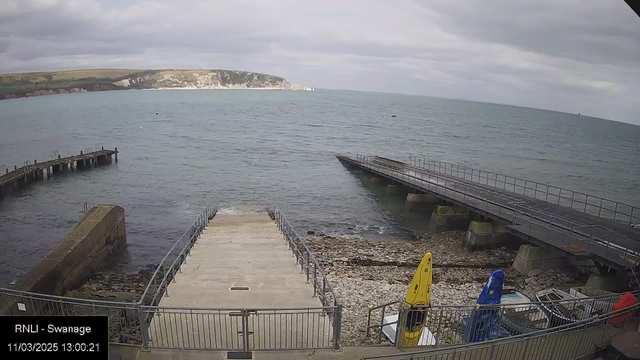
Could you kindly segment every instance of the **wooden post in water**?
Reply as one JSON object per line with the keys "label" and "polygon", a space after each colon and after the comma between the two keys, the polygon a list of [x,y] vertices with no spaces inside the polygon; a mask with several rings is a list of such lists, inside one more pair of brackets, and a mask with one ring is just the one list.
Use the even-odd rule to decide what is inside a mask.
{"label": "wooden post in water", "polygon": [[115,161],[117,164],[118,160],[118,149],[119,148],[115,147]]}

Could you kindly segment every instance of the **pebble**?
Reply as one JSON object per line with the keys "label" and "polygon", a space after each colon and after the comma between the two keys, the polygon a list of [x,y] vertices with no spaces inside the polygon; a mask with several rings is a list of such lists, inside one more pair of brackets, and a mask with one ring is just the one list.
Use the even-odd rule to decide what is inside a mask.
{"label": "pebble", "polygon": [[[424,253],[430,251],[433,256],[433,282],[431,296],[431,305],[474,305],[490,272],[500,267],[504,271],[506,284],[530,295],[547,287],[558,287],[581,276],[583,269],[550,269],[543,271],[532,271],[530,276],[521,275],[510,267],[517,251],[504,248],[468,253],[460,245],[466,232],[448,232],[422,238],[417,241],[393,241],[328,237],[307,237],[305,241],[325,270],[343,307],[342,345],[353,346],[377,343],[378,337],[374,329],[368,339],[366,331],[370,308],[391,302],[403,300],[412,277]],[[380,323],[382,314],[380,310],[373,310],[371,325]],[[385,315],[398,313],[398,304],[387,307]]]}

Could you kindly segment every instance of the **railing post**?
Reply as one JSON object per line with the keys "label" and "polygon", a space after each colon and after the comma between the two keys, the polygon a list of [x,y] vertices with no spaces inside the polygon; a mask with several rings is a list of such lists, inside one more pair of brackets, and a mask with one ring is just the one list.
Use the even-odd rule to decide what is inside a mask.
{"label": "railing post", "polygon": [[243,309],[241,313],[242,315],[242,324],[243,348],[243,352],[249,352],[249,339],[248,322],[249,312],[245,309]]}
{"label": "railing post", "polygon": [[314,291],[313,296],[315,297],[317,294],[317,264],[314,260],[313,280],[313,285]]}
{"label": "railing post", "polygon": [[310,253],[307,252],[306,261],[306,282],[308,285],[309,281],[309,278],[310,274],[309,265]]}
{"label": "railing post", "polygon": [[138,314],[139,315],[140,329],[142,337],[143,347],[143,351],[148,349],[148,339],[149,341],[148,333],[148,329],[143,309],[140,302],[139,302],[137,306]]}
{"label": "railing post", "polygon": [[398,319],[398,321],[396,325],[396,335],[395,344],[396,348],[401,349],[402,349],[404,344],[405,324],[406,319],[405,318],[405,314],[406,316],[405,310],[402,306],[402,304],[400,304],[399,314]]}
{"label": "railing post", "polygon": [[438,346],[438,340],[436,339],[440,339],[441,338],[440,333],[442,318],[443,314],[443,310],[441,309],[440,308],[439,315],[438,324],[436,333],[437,335],[437,337],[434,336],[436,340],[435,347],[437,348]]}
{"label": "railing post", "polygon": [[339,351],[340,349],[341,327],[342,309],[342,305],[337,305],[334,309],[334,316],[333,323],[334,321],[333,327],[334,333],[333,337],[334,343],[334,351]]}
{"label": "railing post", "polygon": [[[382,335],[382,331],[384,326],[384,319],[386,310],[386,306],[383,306],[382,309],[381,319],[380,326],[378,329],[378,344],[382,343],[381,342]],[[369,331],[369,329],[366,330]]]}
{"label": "railing post", "polygon": [[599,208],[598,216],[599,218],[601,214],[602,204],[603,199],[601,197],[600,199],[600,203]]}
{"label": "railing post", "polygon": [[323,275],[323,279],[322,294],[322,305],[325,306],[326,306],[326,276]]}

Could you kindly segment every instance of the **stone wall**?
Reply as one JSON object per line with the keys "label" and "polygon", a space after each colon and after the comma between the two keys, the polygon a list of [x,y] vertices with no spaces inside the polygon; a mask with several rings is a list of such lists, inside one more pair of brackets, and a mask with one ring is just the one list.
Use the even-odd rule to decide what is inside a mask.
{"label": "stone wall", "polygon": [[23,291],[60,295],[84,282],[93,273],[103,266],[105,259],[117,249],[126,243],[125,213],[122,207],[114,205],[97,205],[84,214],[73,229],[55,247],[50,253],[33,268],[19,279],[12,288]]}

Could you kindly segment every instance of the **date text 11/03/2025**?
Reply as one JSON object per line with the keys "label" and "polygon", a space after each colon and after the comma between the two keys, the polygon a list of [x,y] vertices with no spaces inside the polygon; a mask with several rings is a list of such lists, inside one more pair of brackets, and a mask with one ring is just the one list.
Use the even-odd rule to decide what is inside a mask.
{"label": "date text 11/03/2025", "polygon": [[108,359],[108,316],[2,316],[0,320],[1,336],[5,344],[0,349],[0,353],[10,357],[0,356],[9,359],[20,357],[22,359],[49,359],[54,355],[64,355],[64,359],[85,358],[89,354],[93,360]]}

